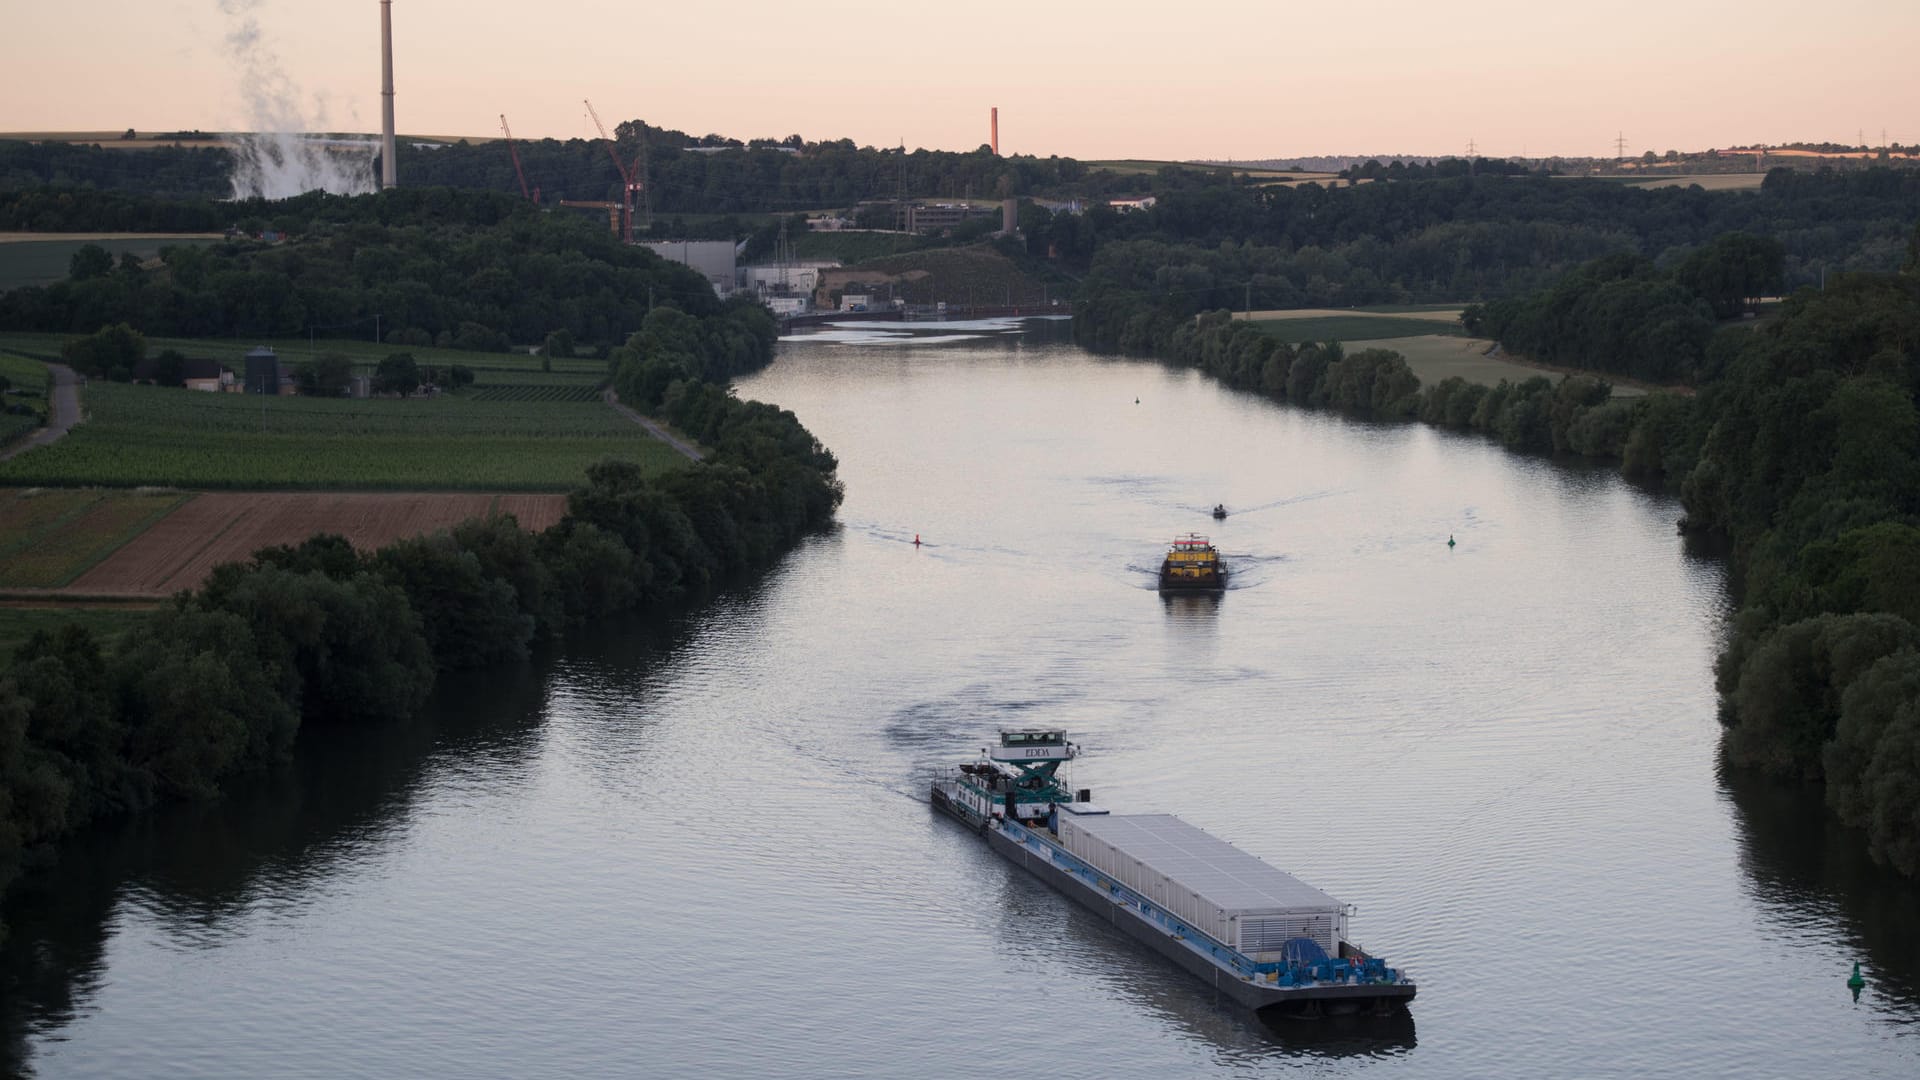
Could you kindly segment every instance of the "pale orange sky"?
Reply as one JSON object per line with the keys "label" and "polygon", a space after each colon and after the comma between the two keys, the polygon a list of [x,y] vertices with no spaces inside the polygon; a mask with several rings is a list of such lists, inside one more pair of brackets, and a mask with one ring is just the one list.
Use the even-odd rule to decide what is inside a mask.
{"label": "pale orange sky", "polygon": [[[1318,153],[1460,153],[1471,138],[1486,155],[1611,155],[1615,131],[1624,131],[1630,152],[1797,140],[1870,141],[1920,142],[1920,0],[1631,0],[1575,5],[1543,0],[1217,0],[1204,4],[979,1],[934,9],[842,0],[733,0],[669,4],[584,0],[395,0],[397,114],[401,133],[494,135],[503,111],[519,137],[590,135],[581,100],[590,97],[608,123],[635,117],[698,134],[854,139],[863,144],[968,149],[986,140],[988,106],[1000,106],[1003,151],[1084,157],[1259,158]],[[369,131],[379,128],[378,0],[72,0],[64,4],[11,2],[0,44],[0,131],[249,128],[229,33],[250,15],[296,93],[309,127]]]}

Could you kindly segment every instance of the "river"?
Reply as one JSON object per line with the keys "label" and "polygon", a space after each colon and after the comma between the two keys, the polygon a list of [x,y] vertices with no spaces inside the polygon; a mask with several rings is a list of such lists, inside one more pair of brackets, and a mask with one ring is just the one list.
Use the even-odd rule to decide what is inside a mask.
{"label": "river", "polygon": [[[966,1077],[1032,1069],[1070,1077],[1265,1076],[1296,1071],[1412,1077],[1914,1075],[1920,1071],[1920,892],[1874,868],[1808,793],[1719,775],[1711,665],[1730,607],[1724,566],[1677,536],[1678,503],[1609,474],[1511,454],[1480,438],[1288,408],[1155,364],[1097,359],[1061,341],[1058,327],[992,323],[909,332],[865,323],[783,344],[777,362],[738,389],[792,409],[839,457],[848,495],[837,522],[763,578],[671,620],[595,626],[526,668],[447,680],[424,723],[400,732],[309,732],[289,773],[213,806],[174,808],[87,833],[10,898],[3,1053],[45,1076],[441,1076]],[[924,804],[928,775],[1014,725],[1064,725],[1085,750],[1071,781],[1119,811],[1173,811],[1356,906],[1354,937],[1419,979],[1419,999],[1395,1021],[1262,1022],[1019,871]],[[1236,573],[1223,597],[1161,599],[1152,574],[1169,539],[1211,532]],[[1856,1004],[1843,983],[1856,960],[1870,982]]]}

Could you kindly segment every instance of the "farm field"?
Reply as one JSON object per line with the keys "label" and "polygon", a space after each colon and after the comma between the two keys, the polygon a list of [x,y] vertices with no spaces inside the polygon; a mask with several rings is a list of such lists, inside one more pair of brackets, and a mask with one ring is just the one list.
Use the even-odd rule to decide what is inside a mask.
{"label": "farm field", "polygon": [[[212,358],[240,371],[245,352],[261,344],[276,349],[284,364],[298,364],[322,353],[339,353],[351,359],[359,370],[370,372],[386,355],[405,351],[423,366],[463,365],[476,372],[475,386],[547,384],[594,385],[606,376],[607,362],[593,357],[552,359],[550,372],[542,369],[543,358],[519,353],[482,353],[426,347],[397,346],[353,339],[283,340],[149,338],[149,353],[171,348],[191,357]],[[62,347],[75,335],[55,334],[0,333],[0,349],[41,360],[59,361]]]}
{"label": "farm field", "polygon": [[59,588],[67,585],[185,501],[186,496],[177,492],[112,492],[98,489],[26,491],[0,488],[0,588]]}
{"label": "farm field", "polygon": [[1766,175],[1758,173],[1724,173],[1657,177],[1634,182],[1629,185],[1636,188],[1649,189],[1698,185],[1705,191],[1760,191]]}
{"label": "farm field", "polygon": [[461,493],[215,492],[195,495],[67,584],[72,594],[96,596],[165,596],[179,590],[197,587],[217,565],[246,559],[263,547],[298,543],[320,531],[342,535],[363,551],[371,551],[394,541],[447,528],[471,518],[512,514],[522,527],[537,532],[554,525],[566,513],[565,495]]}
{"label": "farm field", "polygon": [[1283,317],[1263,318],[1256,314],[1254,322],[1261,330],[1288,342],[1364,342],[1421,335],[1462,335],[1464,331],[1457,321],[1409,314],[1361,314],[1350,312],[1299,314],[1292,312],[1276,313]]}
{"label": "farm field", "polygon": [[0,485],[293,489],[564,491],[582,481],[587,465],[610,457],[630,460],[653,472],[676,467],[683,462],[671,449],[599,401],[477,400],[466,394],[432,398],[355,400],[201,393],[176,389],[92,382],[83,395],[86,420],[60,441],[0,464]]}
{"label": "farm field", "polygon": [[66,278],[73,254],[88,243],[99,246],[117,258],[123,252],[132,252],[144,259],[156,256],[162,247],[178,244],[204,244],[222,242],[225,238],[218,234],[38,234],[0,233],[0,291],[31,285],[45,285]]}

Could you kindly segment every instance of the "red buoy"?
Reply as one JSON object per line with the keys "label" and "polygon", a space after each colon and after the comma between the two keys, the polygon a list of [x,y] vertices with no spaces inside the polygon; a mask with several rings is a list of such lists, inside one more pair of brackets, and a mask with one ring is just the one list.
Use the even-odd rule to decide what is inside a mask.
{"label": "red buoy", "polygon": [[919,535],[920,534],[916,534],[913,542],[915,546],[921,546],[921,541]]}

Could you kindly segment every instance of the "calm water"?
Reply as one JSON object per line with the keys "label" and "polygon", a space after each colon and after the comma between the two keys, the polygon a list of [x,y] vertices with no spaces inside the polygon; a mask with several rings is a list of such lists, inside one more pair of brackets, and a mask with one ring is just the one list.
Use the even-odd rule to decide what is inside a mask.
{"label": "calm water", "polygon": [[[838,523],[758,583],[666,624],[600,627],[539,664],[451,684],[418,729],[311,738],[290,777],[217,807],[177,809],[87,837],[15,895],[4,965],[6,1050],[46,1076],[976,1076],[1022,1061],[1062,1076],[1345,1075],[1480,1076],[1920,1075],[1920,895],[1875,871],[1805,793],[1719,778],[1709,667],[1728,607],[1723,568],[1676,537],[1677,504],[1600,472],[1572,470],[1417,426],[1370,426],[1233,394],[1187,372],[1092,358],[1048,335],[954,330],[917,342],[865,328],[793,343],[740,393],[790,406],[840,457],[849,495]],[[923,804],[930,771],[973,754],[999,725],[1064,724],[1088,750],[1072,780],[1119,810],[1176,812],[1357,905],[1356,938],[1421,980],[1410,1016],[1390,1023],[1265,1024],[1019,872]],[[1161,600],[1151,575],[1167,539],[1209,531],[1232,560],[1236,587],[1218,599]],[[1857,1006],[1842,983],[1857,958],[1871,981]]]}

